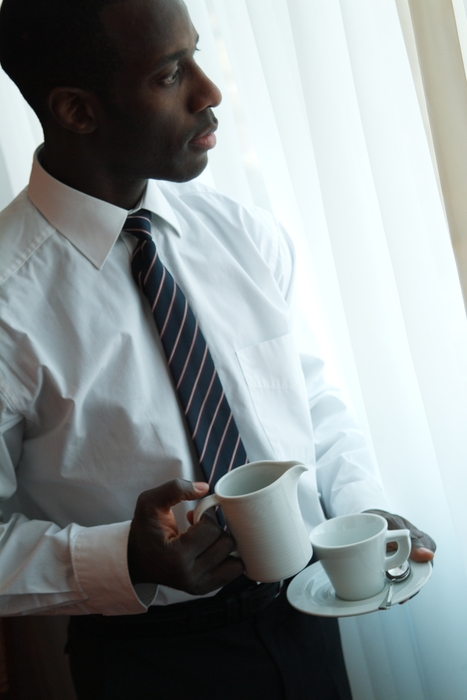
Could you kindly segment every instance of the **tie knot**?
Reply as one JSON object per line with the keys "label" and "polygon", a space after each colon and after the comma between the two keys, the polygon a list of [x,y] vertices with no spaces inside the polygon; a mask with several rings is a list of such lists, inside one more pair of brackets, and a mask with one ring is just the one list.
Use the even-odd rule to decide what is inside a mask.
{"label": "tie knot", "polygon": [[138,238],[147,238],[151,239],[151,212],[145,209],[141,209],[133,213],[128,216],[122,230],[130,233]]}

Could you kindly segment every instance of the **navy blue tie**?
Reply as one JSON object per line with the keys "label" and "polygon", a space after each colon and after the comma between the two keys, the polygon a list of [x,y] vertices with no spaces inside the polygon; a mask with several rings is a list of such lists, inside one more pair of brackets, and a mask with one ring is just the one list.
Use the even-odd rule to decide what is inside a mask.
{"label": "navy blue tie", "polygon": [[167,359],[168,365],[183,408],[191,436],[206,480],[212,489],[217,480],[231,469],[247,462],[247,456],[229,405],[226,398],[205,339],[183,293],[170,273],[160,260],[151,233],[151,212],[143,209],[128,216],[123,229],[136,237],[138,241],[131,263],[133,276],[138,286],[149,301]]}

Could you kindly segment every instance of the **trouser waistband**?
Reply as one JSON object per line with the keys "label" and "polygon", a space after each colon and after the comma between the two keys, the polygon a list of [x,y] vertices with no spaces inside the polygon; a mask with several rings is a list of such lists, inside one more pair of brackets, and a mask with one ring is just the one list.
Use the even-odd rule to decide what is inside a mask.
{"label": "trouser waistband", "polygon": [[70,624],[78,634],[89,634],[101,636],[130,636],[147,637],[180,635],[194,632],[207,631],[224,627],[249,618],[270,605],[279,594],[282,583],[256,584],[245,579],[246,583],[232,592],[221,591],[217,596],[164,606],[151,606],[146,613],[138,615],[112,616],[95,615],[71,617]]}

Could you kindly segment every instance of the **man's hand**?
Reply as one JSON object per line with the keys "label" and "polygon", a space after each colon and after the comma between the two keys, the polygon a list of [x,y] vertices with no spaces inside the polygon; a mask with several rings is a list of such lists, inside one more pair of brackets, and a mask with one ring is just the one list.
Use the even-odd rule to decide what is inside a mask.
{"label": "man's hand", "polygon": [[368,510],[367,513],[374,513],[383,517],[388,521],[388,530],[403,529],[407,529],[410,531],[412,546],[410,557],[413,561],[420,562],[432,561],[436,549],[436,545],[433,539],[425,533],[419,530],[411,523],[403,517],[380,510]]}
{"label": "man's hand", "polygon": [[195,500],[205,495],[208,490],[208,484],[174,479],[156,488],[144,492],[139,496],[130,530],[128,545],[128,565],[132,583],[152,583],[166,585],[196,595],[206,594],[228,583],[243,573],[243,562],[239,559],[228,555],[235,549],[235,542],[210,516],[204,515],[200,521],[185,532],[179,533],[171,507],[184,500]]}

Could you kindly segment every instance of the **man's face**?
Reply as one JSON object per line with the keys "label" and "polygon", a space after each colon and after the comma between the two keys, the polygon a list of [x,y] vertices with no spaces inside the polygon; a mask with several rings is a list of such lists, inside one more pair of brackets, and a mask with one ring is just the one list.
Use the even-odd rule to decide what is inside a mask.
{"label": "man's face", "polygon": [[102,111],[96,135],[100,142],[101,151],[112,174],[120,180],[135,180],[149,178],[176,181],[186,181],[200,174],[207,164],[207,151],[215,145],[214,132],[217,122],[211,109],[220,103],[221,97],[219,90],[198,67],[194,59],[197,41],[197,35],[184,4],[179,0],[123,0],[116,4],[107,6],[102,13],[103,23],[110,36],[116,43],[122,63],[115,73],[110,90],[110,98],[102,102]]}

